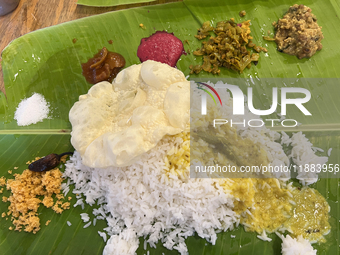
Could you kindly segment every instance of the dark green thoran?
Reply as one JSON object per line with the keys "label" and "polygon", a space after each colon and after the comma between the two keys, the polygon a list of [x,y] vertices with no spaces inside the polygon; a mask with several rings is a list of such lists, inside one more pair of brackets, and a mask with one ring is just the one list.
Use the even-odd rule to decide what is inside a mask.
{"label": "dark green thoran", "polygon": [[[202,42],[202,47],[193,52],[194,55],[199,56],[203,56],[203,65],[190,66],[191,74],[195,73],[197,74],[202,70],[216,74],[220,73],[219,67],[225,67],[242,73],[245,68],[251,68],[251,62],[257,62],[259,58],[259,54],[250,52],[247,48],[252,48],[253,51],[260,52],[262,51],[267,52],[265,48],[255,45],[252,41],[253,38],[250,35],[250,21],[245,21],[239,24],[235,23],[233,19],[229,19],[231,20],[218,22],[215,28],[211,26],[209,21],[203,23],[202,27],[198,29],[198,33],[194,36],[200,40],[209,36],[209,40]],[[212,30],[216,36],[210,36]]]}

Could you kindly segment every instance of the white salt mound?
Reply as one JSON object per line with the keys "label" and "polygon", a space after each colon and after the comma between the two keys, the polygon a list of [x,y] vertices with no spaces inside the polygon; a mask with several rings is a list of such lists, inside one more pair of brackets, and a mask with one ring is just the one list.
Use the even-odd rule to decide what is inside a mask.
{"label": "white salt mound", "polygon": [[49,111],[49,103],[47,103],[45,99],[41,94],[35,93],[30,97],[22,100],[19,104],[16,110],[15,114],[14,119],[17,120],[17,125],[20,126],[26,126],[32,124],[34,124],[48,117]]}
{"label": "white salt mound", "polygon": [[317,254],[317,250],[313,249],[312,245],[305,239],[301,236],[298,236],[296,239],[291,237],[292,236],[288,235],[285,237],[279,234],[278,233],[279,236],[282,240],[282,255],[315,255]]}

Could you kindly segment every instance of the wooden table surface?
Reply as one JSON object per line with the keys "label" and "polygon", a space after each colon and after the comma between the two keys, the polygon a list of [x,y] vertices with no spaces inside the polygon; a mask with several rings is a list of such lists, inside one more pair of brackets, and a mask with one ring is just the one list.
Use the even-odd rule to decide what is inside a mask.
{"label": "wooden table surface", "polygon": [[[18,7],[11,13],[0,17],[0,52],[13,40],[25,34],[35,30],[54,25],[80,18],[90,16],[107,12],[148,5],[160,4],[168,2],[174,2],[182,0],[157,0],[153,2],[135,4],[123,5],[112,7],[94,7],[78,5],[76,0],[20,0]],[[0,90],[5,93],[4,86],[2,68],[0,63]]]}

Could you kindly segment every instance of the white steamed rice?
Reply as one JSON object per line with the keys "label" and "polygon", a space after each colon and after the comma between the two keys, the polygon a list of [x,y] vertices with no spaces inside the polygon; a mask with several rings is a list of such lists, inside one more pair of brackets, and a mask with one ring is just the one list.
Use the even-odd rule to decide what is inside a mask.
{"label": "white steamed rice", "polygon": [[281,243],[282,249],[282,255],[315,255],[317,254],[317,250],[313,249],[312,245],[305,239],[301,236],[296,237],[298,238],[293,238],[289,235],[288,234],[285,238],[284,236],[277,233],[277,234],[282,240],[282,245]]}
{"label": "white steamed rice", "polygon": [[[106,219],[108,226],[105,230],[111,236],[104,250],[104,254],[134,254],[139,244],[138,237],[147,237],[147,241],[152,248],[160,239],[166,248],[178,250],[182,254],[187,254],[185,239],[197,232],[199,236],[206,239],[214,244],[217,238],[216,233],[230,229],[239,224],[239,217],[232,211],[233,200],[231,195],[226,195],[216,181],[209,179],[188,179],[185,183],[174,176],[170,178],[161,170],[165,167],[163,159],[167,151],[172,147],[171,140],[161,142],[157,147],[149,152],[139,161],[129,167],[120,168],[114,167],[106,169],[92,169],[81,164],[80,155],[76,152],[66,164],[64,176],[73,179],[75,186],[73,193],[84,194],[86,203],[93,205],[98,199],[103,201],[99,209],[94,209],[93,213]],[[81,204],[83,200],[79,199],[76,204]]]}

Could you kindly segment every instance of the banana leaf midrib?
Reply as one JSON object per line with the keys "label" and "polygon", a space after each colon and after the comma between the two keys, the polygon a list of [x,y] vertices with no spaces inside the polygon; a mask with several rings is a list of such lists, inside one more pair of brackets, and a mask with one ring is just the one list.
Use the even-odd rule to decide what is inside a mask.
{"label": "banana leaf midrib", "polygon": [[[340,124],[303,124],[303,125],[295,127],[287,128],[280,126],[273,126],[275,127],[267,126],[266,127],[274,131],[281,132],[279,131],[292,132],[296,132],[321,131],[319,132],[326,131],[340,131]],[[25,135],[34,134],[61,134],[59,135],[65,134],[69,135],[72,131],[69,129],[26,129],[20,130],[0,130],[0,135],[21,134]]]}
{"label": "banana leaf midrib", "polygon": [[31,135],[35,134],[35,135],[39,134],[46,135],[53,135],[57,134],[64,135],[62,134],[69,135],[71,132],[71,130],[67,129],[27,129],[25,130],[0,130],[0,135],[9,135],[18,134],[27,135]]}

